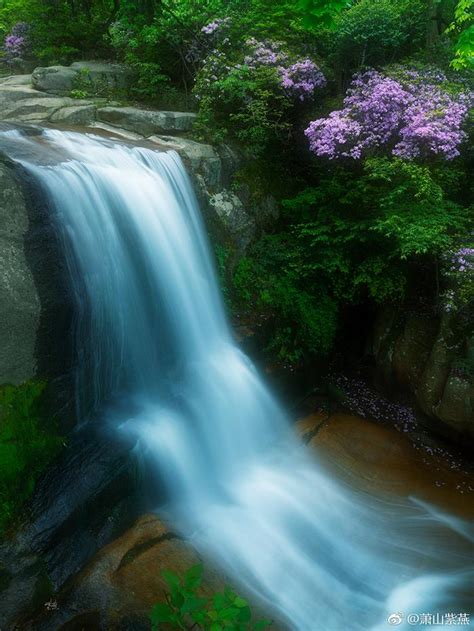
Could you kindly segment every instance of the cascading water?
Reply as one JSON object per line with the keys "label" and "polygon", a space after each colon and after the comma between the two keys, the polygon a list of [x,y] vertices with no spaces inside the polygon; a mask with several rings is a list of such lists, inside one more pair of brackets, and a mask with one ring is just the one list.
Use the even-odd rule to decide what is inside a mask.
{"label": "cascading water", "polygon": [[[468,603],[464,591],[473,575],[464,541],[471,537],[464,524],[413,501],[391,504],[343,487],[318,466],[293,435],[284,413],[269,394],[249,360],[234,346],[219,294],[194,192],[177,154],[130,147],[80,134],[45,130],[40,137],[28,138],[18,133],[9,141],[17,143],[16,158],[34,175],[49,197],[62,232],[78,306],[77,347],[79,362],[78,392],[86,392],[96,406],[119,400],[107,413],[119,431],[135,433],[166,484],[170,500],[166,513],[194,544],[221,564],[234,581],[268,604],[292,628],[307,631],[360,631],[389,629],[388,614],[401,611],[465,611]],[[48,165],[31,159],[47,145],[51,157]],[[404,621],[397,628],[413,628]]]}

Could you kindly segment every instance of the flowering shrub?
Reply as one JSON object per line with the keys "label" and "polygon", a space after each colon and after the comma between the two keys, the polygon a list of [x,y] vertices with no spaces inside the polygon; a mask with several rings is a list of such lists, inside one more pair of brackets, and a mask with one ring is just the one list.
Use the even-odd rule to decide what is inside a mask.
{"label": "flowering shrub", "polygon": [[345,158],[359,159],[372,150],[387,147],[392,155],[407,159],[420,158],[437,155],[449,160],[459,155],[459,147],[466,137],[462,127],[467,117],[471,96],[463,92],[452,96],[439,86],[446,79],[442,73],[409,71],[401,74],[400,78],[393,78],[372,70],[355,76],[344,100],[344,108],[333,112],[327,117],[311,122],[305,133],[309,140],[310,148],[316,155],[330,159]]}
{"label": "flowering shrub", "polygon": [[223,18],[219,19],[216,19],[203,27],[200,31],[206,35],[216,35],[220,31],[221,31],[224,26],[229,24],[230,21],[229,18]]}
{"label": "flowering shrub", "polygon": [[10,65],[15,64],[23,58],[29,47],[28,37],[29,25],[24,22],[19,22],[12,28],[10,33],[5,37],[3,49],[6,63]]}
{"label": "flowering shrub", "polygon": [[[254,38],[246,39],[243,50],[236,47],[223,29],[228,22],[224,21],[209,23],[204,29],[212,38],[213,48],[205,57],[200,66],[193,91],[195,98],[201,103],[197,128],[214,141],[221,141],[228,135],[232,135],[245,144],[248,152],[256,156],[266,150],[271,142],[288,139],[291,126],[288,114],[296,99],[302,102],[313,97],[316,90],[324,86],[326,81],[321,71],[311,59],[292,60],[281,43],[269,40],[258,41]],[[213,36],[220,33],[217,41]]]}
{"label": "flowering shrub", "polygon": [[282,68],[280,71],[282,81],[282,85],[287,93],[296,96],[302,101],[313,96],[316,89],[324,87],[326,83],[326,79],[318,67],[309,59],[296,62],[288,68]]}
{"label": "flowering shrub", "polygon": [[443,258],[443,275],[445,282],[448,287],[442,297],[444,310],[448,313],[456,312],[465,307],[469,306],[474,300],[474,247],[463,247],[453,249],[446,252]]}
{"label": "flowering shrub", "polygon": [[251,37],[246,43],[253,51],[245,57],[244,62],[249,68],[256,69],[260,66],[274,67],[277,71],[280,83],[286,93],[290,98],[295,97],[302,101],[312,98],[316,90],[326,85],[326,79],[317,65],[311,59],[300,59],[289,65],[290,56],[283,51],[280,43],[269,41],[260,42]]}

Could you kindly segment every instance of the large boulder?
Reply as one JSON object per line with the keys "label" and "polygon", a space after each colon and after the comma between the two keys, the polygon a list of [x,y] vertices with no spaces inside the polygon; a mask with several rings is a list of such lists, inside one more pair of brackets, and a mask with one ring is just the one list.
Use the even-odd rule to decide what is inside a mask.
{"label": "large boulder", "polygon": [[[0,120],[13,122],[34,123],[41,123],[53,118],[59,122],[74,124],[87,124],[93,119],[93,112],[95,112],[95,105],[91,101],[79,100],[67,97],[53,96],[51,94],[33,89],[24,82],[5,81],[0,82]],[[77,108],[83,108],[88,106],[89,110],[81,110],[81,118],[71,112],[78,112]],[[58,113],[63,109],[67,110],[62,116]],[[87,111],[87,117],[83,114]]]}
{"label": "large boulder", "polygon": [[49,67],[39,67],[34,70],[32,74],[32,84],[35,89],[43,92],[61,95],[67,95],[72,91],[75,79],[76,79],[78,72],[70,68],[62,66],[51,66]]}
{"label": "large boulder", "polygon": [[201,178],[196,182],[207,190],[220,189],[224,183],[223,162],[220,154],[216,148],[210,145],[185,138],[175,136],[161,135],[154,135],[148,138],[163,151],[173,150],[178,152],[183,159],[190,173],[195,178]]}
{"label": "large boulder", "polygon": [[216,220],[222,229],[221,232],[226,235],[242,254],[254,239],[256,232],[256,227],[254,218],[250,215],[240,199],[234,192],[225,189],[210,196],[209,201],[209,206],[212,210]]}
{"label": "large boulder", "polygon": [[57,233],[42,193],[26,172],[0,155],[0,384],[7,383],[19,384],[34,378],[46,379],[50,386],[48,390],[51,397],[51,413],[58,413],[63,421],[68,424],[74,422],[74,414],[69,414],[73,408],[71,400],[71,370],[72,362],[70,332],[72,328],[72,299],[68,285],[66,265]]}
{"label": "large boulder", "polygon": [[30,228],[30,223],[25,198],[19,181],[12,168],[0,162],[0,340],[0,384],[8,382],[17,385],[34,377],[37,371],[36,344],[41,315],[41,304],[39,295],[25,249],[25,240]]}
{"label": "large boulder", "polygon": [[79,89],[94,95],[103,95],[113,91],[126,91],[133,79],[133,71],[124,65],[97,61],[83,61],[74,63],[67,67],[63,66],[37,67],[32,74],[32,84],[35,89],[47,93],[59,95],[69,95],[73,89]]}
{"label": "large boulder", "polygon": [[388,308],[381,311],[375,323],[373,349],[379,375],[386,384],[404,387],[413,394],[419,407],[431,429],[461,442],[474,440],[474,377],[467,366],[473,361],[469,359],[469,327],[461,326],[452,315],[448,314],[438,317],[428,313],[403,313]]}
{"label": "large boulder", "polygon": [[317,413],[298,421],[296,425],[297,432],[315,453],[318,461],[323,464],[336,480],[341,480],[357,491],[375,496],[387,496],[407,498],[416,497],[438,507],[445,512],[470,520],[474,517],[474,503],[468,501],[474,497],[474,473],[467,468],[453,468],[453,457],[442,449],[435,449],[428,444],[415,447],[407,436],[392,427],[356,416],[337,412],[329,416]]}
{"label": "large boulder", "polygon": [[192,127],[197,114],[187,112],[157,111],[140,109],[135,107],[110,107],[99,108],[97,115],[99,120],[103,121],[110,124],[142,135],[146,137],[161,133],[168,134],[177,134],[189,131]]}

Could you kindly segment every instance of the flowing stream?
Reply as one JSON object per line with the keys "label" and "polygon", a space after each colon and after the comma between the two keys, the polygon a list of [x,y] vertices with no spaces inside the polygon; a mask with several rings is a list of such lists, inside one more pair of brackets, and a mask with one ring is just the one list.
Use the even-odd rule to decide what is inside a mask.
{"label": "flowing stream", "polygon": [[408,613],[469,612],[468,586],[474,577],[468,546],[473,534],[464,523],[416,500],[394,502],[355,491],[331,478],[293,434],[289,421],[245,355],[236,347],[226,319],[199,210],[191,184],[178,155],[124,145],[89,135],[46,130],[34,137],[11,131],[1,136],[11,154],[34,176],[46,193],[63,238],[77,305],[78,409],[97,408],[121,432],[133,433],[168,491],[167,516],[198,549],[215,560],[245,593],[251,593],[291,628],[306,631],[359,631],[414,628],[407,620]]}

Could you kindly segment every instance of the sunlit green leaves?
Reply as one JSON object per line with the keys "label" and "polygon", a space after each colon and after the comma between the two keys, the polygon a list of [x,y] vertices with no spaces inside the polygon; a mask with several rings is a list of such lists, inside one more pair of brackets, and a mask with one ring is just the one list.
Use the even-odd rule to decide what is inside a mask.
{"label": "sunlit green leaves", "polygon": [[336,18],[343,10],[348,8],[352,5],[352,0],[298,0],[298,7],[302,15],[302,20],[304,27],[309,28],[324,27],[330,29],[336,28]]}
{"label": "sunlit green leaves", "polygon": [[162,571],[162,576],[166,583],[169,590],[166,596],[166,602],[156,604],[150,614],[153,629],[158,630],[161,623],[170,624],[179,629],[190,629],[197,625],[205,631],[262,631],[270,625],[271,621],[263,620],[251,623],[252,615],[247,602],[228,587],[210,597],[203,597],[198,594],[202,582],[203,568],[201,563],[190,568],[185,574],[183,578],[168,570]]}
{"label": "sunlit green leaves", "polygon": [[446,31],[449,33],[458,33],[458,38],[455,44],[455,56],[451,63],[452,67],[457,70],[468,69],[474,69],[474,0],[459,0],[456,6],[454,19]]}

